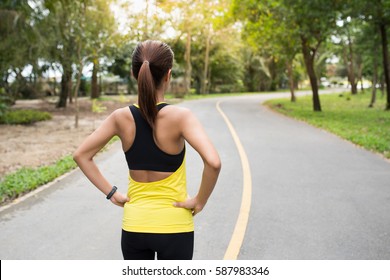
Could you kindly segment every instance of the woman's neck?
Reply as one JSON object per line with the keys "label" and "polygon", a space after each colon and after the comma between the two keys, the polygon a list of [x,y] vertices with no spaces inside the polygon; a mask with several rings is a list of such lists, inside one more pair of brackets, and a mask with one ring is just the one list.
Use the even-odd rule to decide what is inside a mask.
{"label": "woman's neck", "polygon": [[165,101],[164,92],[161,88],[160,90],[158,90],[156,91],[157,99],[157,103],[163,102]]}

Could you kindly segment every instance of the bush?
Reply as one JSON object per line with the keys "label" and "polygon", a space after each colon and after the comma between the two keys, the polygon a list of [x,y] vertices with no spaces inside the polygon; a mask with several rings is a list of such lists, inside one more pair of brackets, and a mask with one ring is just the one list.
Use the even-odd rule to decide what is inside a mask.
{"label": "bush", "polygon": [[9,97],[5,94],[5,90],[2,88],[0,88],[0,119],[4,116],[8,109],[10,102]]}
{"label": "bush", "polygon": [[34,110],[13,110],[15,111],[10,111],[6,112],[1,116],[0,117],[0,123],[3,124],[31,124],[40,121],[49,120],[52,118],[51,113]]}

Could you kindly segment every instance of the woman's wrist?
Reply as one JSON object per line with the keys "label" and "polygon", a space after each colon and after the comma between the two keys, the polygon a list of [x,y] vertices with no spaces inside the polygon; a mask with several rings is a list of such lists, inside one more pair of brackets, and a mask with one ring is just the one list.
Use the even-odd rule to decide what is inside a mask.
{"label": "woman's wrist", "polygon": [[110,200],[117,190],[117,187],[115,186],[113,186],[110,192],[107,194],[106,199],[109,200]]}
{"label": "woman's wrist", "polygon": [[195,197],[196,202],[197,204],[202,206],[202,208],[205,206],[208,200],[204,198],[202,198],[198,193]]}

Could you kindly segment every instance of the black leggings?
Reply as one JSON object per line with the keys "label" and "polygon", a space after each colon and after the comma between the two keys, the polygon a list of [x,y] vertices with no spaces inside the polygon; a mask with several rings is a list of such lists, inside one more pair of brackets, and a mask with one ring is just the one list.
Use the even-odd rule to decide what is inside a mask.
{"label": "black leggings", "polygon": [[157,259],[162,260],[191,260],[193,255],[194,236],[194,232],[176,233],[169,234],[147,233],[142,233],[130,232],[122,230],[121,244],[123,256],[125,260],[155,260],[155,253],[157,253]]}

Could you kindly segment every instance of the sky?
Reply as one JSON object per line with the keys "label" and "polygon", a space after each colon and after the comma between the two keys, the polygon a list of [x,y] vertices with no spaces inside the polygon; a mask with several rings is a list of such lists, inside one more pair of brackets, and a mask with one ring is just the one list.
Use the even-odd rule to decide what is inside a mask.
{"label": "sky", "polygon": [[[117,0],[118,3],[113,4],[110,6],[112,11],[113,11],[117,20],[119,24],[119,31],[123,34],[129,33],[128,32],[129,27],[130,29],[130,25],[128,22],[128,17],[129,13],[132,13],[137,14],[143,12],[145,12],[146,8],[147,1],[145,0]],[[155,5],[154,6],[155,2],[154,0],[149,0],[149,7],[148,16],[152,16],[153,14],[158,13],[158,12]],[[130,6],[129,10],[124,9],[120,6],[123,4],[127,5],[131,5]]]}

